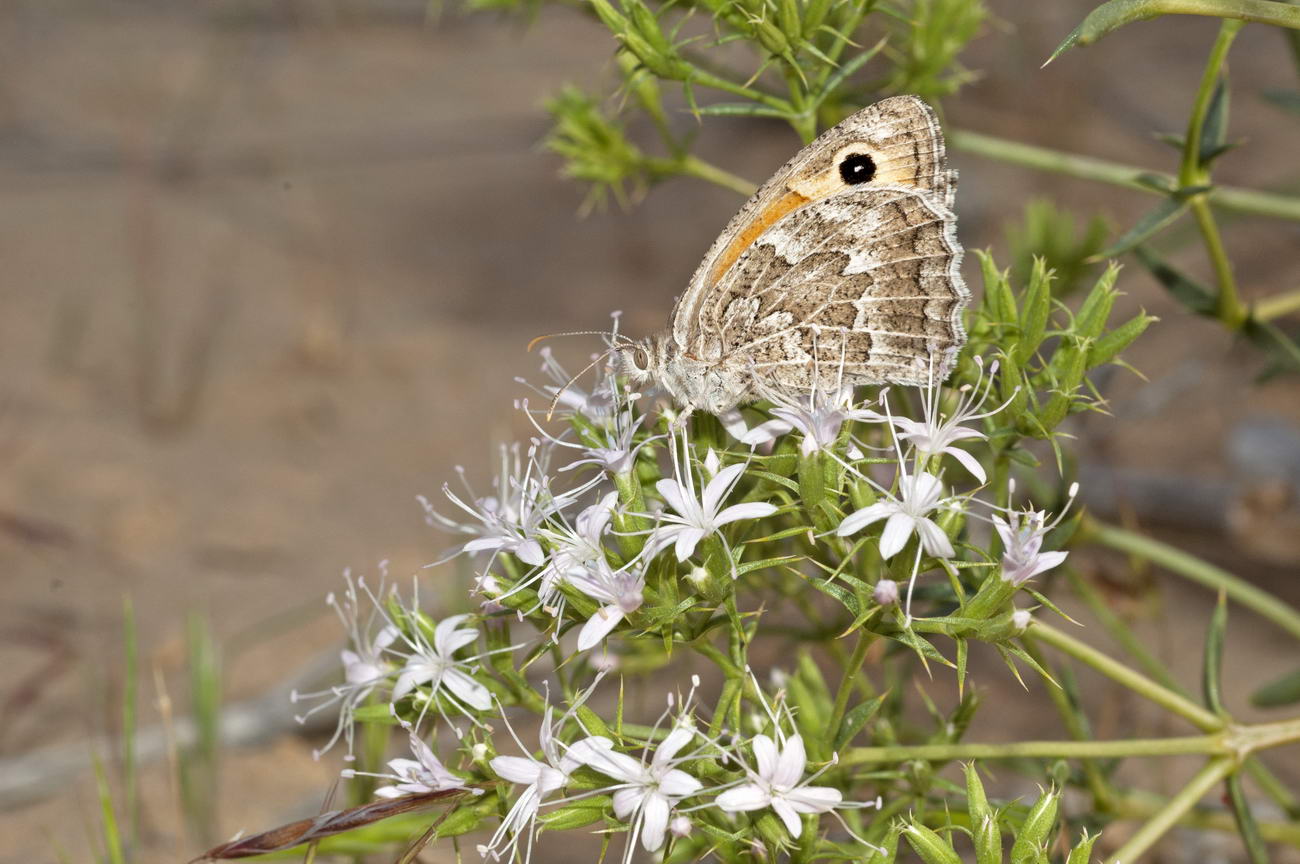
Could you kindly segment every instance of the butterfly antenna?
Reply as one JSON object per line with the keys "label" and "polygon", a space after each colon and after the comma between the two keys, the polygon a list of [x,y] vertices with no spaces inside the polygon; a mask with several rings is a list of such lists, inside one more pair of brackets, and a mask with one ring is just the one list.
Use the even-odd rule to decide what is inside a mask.
{"label": "butterfly antenna", "polygon": [[584,335],[593,335],[605,337],[612,337],[616,340],[621,340],[625,343],[629,343],[633,341],[628,337],[608,331],[569,331],[542,335],[531,340],[528,344],[526,350],[530,352],[539,343],[546,340],[558,337]]}
{"label": "butterfly antenna", "polygon": [[549,406],[546,416],[548,423],[552,419],[554,412],[563,393],[581,377],[611,355],[619,347],[616,345],[609,348],[595,357],[588,365],[569,379],[562,387],[558,389]]}

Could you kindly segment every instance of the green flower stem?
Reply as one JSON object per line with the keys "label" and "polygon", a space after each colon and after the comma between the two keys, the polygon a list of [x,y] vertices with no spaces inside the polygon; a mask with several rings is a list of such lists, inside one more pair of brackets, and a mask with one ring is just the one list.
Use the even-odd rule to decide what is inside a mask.
{"label": "green flower stem", "polygon": [[736,192],[742,196],[750,197],[758,187],[750,181],[692,155],[688,154],[674,161],[677,173],[698,178]]}
{"label": "green flower stem", "polygon": [[[1142,791],[1124,793],[1112,811],[1127,819],[1141,819],[1150,818],[1163,809],[1169,801],[1165,797]],[[1185,813],[1179,821],[1180,825],[1203,830],[1212,830],[1234,834],[1238,832],[1232,813],[1221,809],[1194,809]],[[1300,847],[1300,824],[1292,822],[1259,822],[1260,835],[1267,841]]]}
{"label": "green flower stem", "polygon": [[825,733],[834,741],[838,735],[848,704],[849,699],[854,687],[854,682],[865,661],[868,651],[874,640],[874,635],[861,629],[857,635],[857,641],[851,656],[845,665],[832,710],[831,718]]}
{"label": "green flower stem", "polygon": [[1127,24],[1169,14],[1199,15],[1234,19],[1234,23],[1248,21],[1290,28],[1300,28],[1300,9],[1275,0],[1111,0],[1091,12],[1052,56],[1057,56],[1063,50],[1075,45],[1086,46]]}
{"label": "green flower stem", "polygon": [[738,84],[709,71],[692,65],[690,83],[712,88],[759,103],[782,113],[791,113],[793,109],[790,103],[780,98],[744,85]]}
{"label": "green flower stem", "polygon": [[1055,648],[1100,672],[1120,684],[1190,722],[1204,731],[1217,731],[1225,728],[1226,720],[1131,668],[1107,656],[1096,649],[1044,623],[1035,621],[1026,632],[1041,642]]}
{"label": "green flower stem", "polygon": [[1300,611],[1288,605],[1280,599],[1209,563],[1166,544],[1130,531],[1093,520],[1087,520],[1081,528],[1082,535],[1092,542],[1139,557],[1214,591],[1224,590],[1230,599],[1271,621],[1300,640]]}
{"label": "green flower stem", "polygon": [[1201,135],[1221,71],[1231,45],[1242,25],[1241,21],[1224,21],[1208,58],[1198,90],[1195,96],[1184,139],[1179,172],[1179,185],[1185,187],[1199,184],[1206,179],[1201,160]]}
{"label": "green flower stem", "polygon": [[1189,782],[1143,825],[1123,846],[1107,859],[1106,864],[1125,864],[1135,861],[1186,815],[1213,787],[1234,771],[1237,763],[1230,757],[1219,757],[1207,763]]}
{"label": "green flower stem", "polygon": [[1277,294],[1256,302],[1253,307],[1252,313],[1254,318],[1259,321],[1268,321],[1294,313],[1300,312],[1300,290]]}
{"label": "green flower stem", "polygon": [[[954,129],[948,132],[947,141],[956,150],[999,161],[1081,179],[1095,181],[1156,195],[1165,195],[1158,184],[1173,188],[1178,185],[1173,175],[1124,164],[1023,143],[967,130]],[[1295,221],[1300,221],[1300,198],[1228,186],[1217,186],[1206,194],[1212,204],[1222,210]],[[1154,185],[1145,185],[1140,178],[1154,180]]]}
{"label": "green flower stem", "polygon": [[1228,756],[1231,750],[1223,734],[1212,735],[1111,741],[1048,740],[999,743],[964,743],[851,748],[841,756],[841,765],[850,765],[915,761],[946,762],[956,760],[984,760],[1030,758],[1057,759],[1106,759],[1128,757],[1182,755],[1191,754]]}
{"label": "green flower stem", "polygon": [[[1201,161],[1202,133],[1222,68],[1232,43],[1244,23],[1239,20],[1225,20],[1222,24],[1206,65],[1193,105],[1184,139],[1178,178],[1181,188],[1210,183],[1209,170]],[[1247,311],[1241,302],[1234,275],[1212,212],[1204,196],[1198,194],[1189,202],[1214,270],[1218,289],[1216,317],[1235,330],[1246,321]]]}

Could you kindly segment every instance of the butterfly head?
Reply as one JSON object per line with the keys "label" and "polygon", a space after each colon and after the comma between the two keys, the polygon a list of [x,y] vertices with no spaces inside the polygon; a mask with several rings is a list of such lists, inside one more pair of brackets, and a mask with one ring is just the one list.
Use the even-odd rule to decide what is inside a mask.
{"label": "butterfly head", "polygon": [[662,377],[662,371],[666,366],[669,354],[670,337],[665,332],[640,340],[627,342],[618,349],[619,367],[636,386],[652,380],[659,381]]}

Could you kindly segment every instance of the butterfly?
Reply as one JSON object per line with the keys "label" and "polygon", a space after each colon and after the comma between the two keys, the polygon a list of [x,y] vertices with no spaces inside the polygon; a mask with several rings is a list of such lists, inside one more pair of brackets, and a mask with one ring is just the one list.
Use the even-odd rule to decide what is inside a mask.
{"label": "butterfly", "polygon": [[946,168],[944,139],[934,110],[916,96],[896,96],[870,105],[828,130],[793,157],[749,199],[715,241],[673,309],[668,330],[647,339],[627,342],[619,349],[620,365],[635,384],[653,381],[687,411],[699,408],[718,414],[771,394],[794,396],[861,384],[925,384],[946,378],[965,339],[961,316],[970,296],[959,271],[963,250],[957,239],[953,205],[957,173]]}

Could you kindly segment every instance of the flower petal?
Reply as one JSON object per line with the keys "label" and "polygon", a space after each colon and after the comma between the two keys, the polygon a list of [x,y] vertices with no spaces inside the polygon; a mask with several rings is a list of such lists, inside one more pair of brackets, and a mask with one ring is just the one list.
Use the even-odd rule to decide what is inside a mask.
{"label": "flower petal", "polygon": [[944,452],[951,454],[971,474],[982,484],[987,482],[987,478],[986,473],[983,467],[975,456],[969,452],[955,447],[947,447]]}
{"label": "flower petal", "polygon": [[704,785],[696,778],[679,769],[671,769],[660,778],[659,788],[664,794],[674,798],[683,798],[696,794]]}
{"label": "flower petal", "polygon": [[898,505],[893,502],[878,502],[848,515],[841,523],[836,533],[841,537],[850,535],[880,520],[898,512]]}
{"label": "flower petal", "polygon": [[903,549],[916,526],[917,521],[910,515],[901,511],[894,513],[889,517],[881,537],[879,547],[882,558],[888,560]]}
{"label": "flower petal", "polygon": [[656,851],[663,846],[670,810],[670,802],[663,794],[651,793],[646,796],[643,808],[642,823],[642,843],[645,850],[649,852]]}
{"label": "flower petal", "polygon": [[751,811],[765,808],[770,805],[771,799],[767,792],[755,784],[745,784],[725,791],[714,799],[714,803],[719,809],[730,813]]}
{"label": "flower petal", "polygon": [[498,756],[489,761],[489,766],[499,777],[513,784],[533,784],[538,780],[541,774],[542,765],[534,760],[522,757],[506,756]]}
{"label": "flower petal", "polygon": [[429,682],[433,677],[433,671],[428,664],[417,658],[412,658],[411,662],[399,674],[395,683],[390,697],[393,702],[399,701],[418,685]]}
{"label": "flower petal", "polygon": [[616,604],[599,608],[584,625],[579,635],[578,644],[578,651],[586,651],[598,644],[620,623],[624,616],[623,612]]}
{"label": "flower petal", "polygon": [[655,483],[656,489],[672,509],[684,516],[689,516],[691,511],[686,503],[687,493],[677,481],[669,479],[661,479]]}
{"label": "flower petal", "polygon": [[795,786],[802,778],[807,763],[805,746],[800,735],[795,734],[787,738],[778,760],[773,780],[775,786],[788,788]]}
{"label": "flower petal", "polygon": [[628,787],[616,791],[613,796],[613,808],[616,818],[625,821],[638,809],[647,793],[643,787]]}
{"label": "flower petal", "polygon": [[823,787],[803,786],[793,790],[784,796],[794,810],[801,813],[822,813],[830,811],[840,804],[843,796],[839,790],[831,787]]}
{"label": "flower petal", "polygon": [[760,734],[755,736],[751,743],[756,762],[758,775],[769,782],[774,778],[777,768],[779,756],[776,745],[771,738],[764,734]]}
{"label": "flower petal", "polygon": [[441,684],[462,702],[479,711],[486,711],[492,709],[492,702],[491,695],[487,688],[459,669],[450,668],[445,670]]}
{"label": "flower petal", "polygon": [[676,537],[675,556],[679,562],[684,562],[694,553],[696,546],[706,533],[703,529],[691,526],[683,526]]}
{"label": "flower petal", "polygon": [[715,514],[721,502],[735,485],[746,467],[746,463],[737,463],[722,469],[707,483],[702,496],[702,509],[706,517]]}
{"label": "flower petal", "polygon": [[777,507],[771,503],[761,502],[749,502],[730,506],[721,511],[714,519],[714,525],[719,526],[743,519],[765,518],[777,512]]}
{"label": "flower petal", "polygon": [[801,836],[802,822],[794,808],[782,796],[774,797],[771,805],[773,810],[781,819],[787,830],[793,838],[797,839]]}
{"label": "flower petal", "polygon": [[950,540],[940,527],[933,520],[926,518],[916,519],[916,528],[924,549],[930,555],[941,558],[951,558],[955,556],[955,552]]}
{"label": "flower petal", "polygon": [[677,725],[657,748],[651,763],[655,765],[662,765],[672,760],[681,749],[692,741],[695,736],[694,730],[684,725]]}

